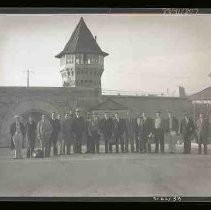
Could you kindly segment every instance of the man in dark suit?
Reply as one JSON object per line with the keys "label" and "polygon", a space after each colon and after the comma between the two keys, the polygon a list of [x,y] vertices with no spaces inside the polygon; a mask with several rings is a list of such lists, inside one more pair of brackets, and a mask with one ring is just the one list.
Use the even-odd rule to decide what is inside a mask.
{"label": "man in dark suit", "polygon": [[195,128],[193,120],[187,115],[189,114],[185,114],[184,117],[185,118],[181,121],[180,128],[180,133],[183,139],[184,143],[184,152],[182,153],[186,154],[190,154],[191,152],[191,138],[195,131]]}
{"label": "man in dark suit", "polygon": [[142,127],[141,123],[142,119],[140,115],[138,113],[135,115],[137,115],[136,119],[134,121],[134,129],[135,133],[136,147],[136,152],[138,152],[142,151],[142,147],[140,146],[142,146],[141,142],[142,140],[142,136],[143,132],[142,131]]}
{"label": "man in dark suit", "polygon": [[59,132],[61,131],[61,125],[59,120],[55,118],[57,117],[56,116],[55,112],[53,112],[51,117],[52,117],[50,122],[51,122],[52,127],[52,131],[50,141],[50,149],[51,151],[51,146],[53,143],[53,151],[54,155],[58,155],[57,144]]}
{"label": "man in dark suit", "polygon": [[82,139],[84,132],[85,127],[85,123],[84,119],[80,114],[80,110],[78,109],[76,109],[76,115],[73,121],[73,132],[75,136],[75,152],[78,153],[82,153]]}
{"label": "man in dark suit", "polygon": [[155,140],[155,153],[158,153],[159,151],[159,146],[160,148],[161,153],[164,153],[164,146],[165,148],[164,141],[164,132],[165,124],[164,120],[161,116],[161,111],[160,113],[159,111],[155,113],[156,115],[154,120],[153,123],[152,127]]}
{"label": "man in dark suit", "polygon": [[196,122],[196,128],[198,140],[199,149],[198,147],[198,153],[201,154],[201,146],[203,143],[204,149],[204,154],[207,154],[207,144],[208,128],[208,120],[205,118],[203,113],[201,113],[200,112],[199,117]]}
{"label": "man in dark suit", "polygon": [[62,124],[63,130],[62,128],[63,134],[64,143],[63,150],[63,154],[65,154],[70,155],[71,151],[72,139],[72,125],[73,119],[70,118],[69,113],[66,113],[65,116],[65,118]]}
{"label": "man in dark suit", "polygon": [[167,138],[168,136],[169,144],[169,153],[174,153],[176,152],[176,148],[177,136],[179,128],[179,123],[176,117],[174,116],[173,115],[171,111],[169,111],[168,114],[168,118],[166,120],[165,131]]}
{"label": "man in dark suit", "polygon": [[113,120],[109,117],[107,112],[104,113],[104,117],[101,121],[100,124],[101,132],[102,132],[105,143],[105,153],[112,152],[112,142],[111,142],[113,130]]}
{"label": "man in dark suit", "polygon": [[90,138],[90,152],[95,153],[99,153],[100,151],[100,143],[99,145],[100,137],[100,125],[99,120],[95,113],[94,112],[91,118],[88,122],[87,125],[88,131],[88,135]]}
{"label": "man in dark suit", "polygon": [[126,129],[125,128],[125,122],[122,118],[121,120],[118,113],[115,113],[114,117],[113,126],[113,131],[115,140],[116,148],[116,153],[120,152],[119,151],[119,142],[121,146],[121,152],[125,152],[125,144],[123,135]]}
{"label": "man in dark suit", "polygon": [[35,147],[36,131],[36,127],[37,127],[35,122],[32,118],[32,116],[29,116],[29,119],[27,123],[26,124],[26,131],[27,147],[27,158],[33,157],[32,156],[32,152],[33,152]]}
{"label": "man in dark suit", "polygon": [[151,142],[150,144],[149,139],[152,135],[152,120],[149,118],[147,116],[145,112],[143,112],[142,115],[141,125],[142,129],[142,137],[141,142],[142,144],[141,149],[142,147],[142,152],[146,153],[147,152],[151,153]]}
{"label": "man in dark suit", "polygon": [[134,131],[135,133],[134,128],[134,122],[132,118],[131,117],[130,112],[127,112],[127,117],[125,121],[126,125],[126,140],[125,151],[128,152],[128,149],[130,143],[131,152],[134,152]]}

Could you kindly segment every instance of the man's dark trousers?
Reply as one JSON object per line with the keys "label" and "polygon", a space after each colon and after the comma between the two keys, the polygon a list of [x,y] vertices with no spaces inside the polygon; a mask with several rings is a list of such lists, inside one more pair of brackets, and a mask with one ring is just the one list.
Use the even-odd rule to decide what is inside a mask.
{"label": "man's dark trousers", "polygon": [[198,153],[201,154],[201,149],[203,143],[204,149],[204,154],[207,154],[207,137],[202,135],[199,135],[198,138],[198,145],[199,143]]}
{"label": "man's dark trousers", "polygon": [[105,153],[111,152],[110,153],[112,152],[112,144],[110,142],[111,137],[107,136],[104,136],[105,146]]}
{"label": "man's dark trousers", "polygon": [[158,153],[159,151],[159,146],[160,148],[161,153],[164,153],[164,133],[162,129],[158,128],[159,129],[155,129],[154,136],[155,134],[155,153]]}
{"label": "man's dark trousers", "polygon": [[184,153],[186,154],[190,154],[191,152],[191,136],[187,135],[185,136],[184,137]]}

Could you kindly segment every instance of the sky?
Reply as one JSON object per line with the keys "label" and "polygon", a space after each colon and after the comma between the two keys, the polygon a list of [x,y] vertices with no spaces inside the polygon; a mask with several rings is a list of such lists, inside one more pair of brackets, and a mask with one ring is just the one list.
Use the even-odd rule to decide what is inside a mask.
{"label": "sky", "polygon": [[207,76],[211,71],[211,15],[163,15],[141,14],[107,14],[77,15],[0,15],[0,86],[26,86],[26,70],[31,69],[30,80],[30,86],[45,86],[58,87],[62,86],[62,79],[59,70],[60,61],[55,57],[64,47],[82,16],[94,36],[97,36],[97,41],[102,50],[110,54],[105,58],[105,68],[102,78],[102,89],[107,90],[114,90],[139,91],[151,93],[166,92],[174,93],[178,86],[183,86],[188,94],[192,94],[208,87],[211,83],[211,78]]}

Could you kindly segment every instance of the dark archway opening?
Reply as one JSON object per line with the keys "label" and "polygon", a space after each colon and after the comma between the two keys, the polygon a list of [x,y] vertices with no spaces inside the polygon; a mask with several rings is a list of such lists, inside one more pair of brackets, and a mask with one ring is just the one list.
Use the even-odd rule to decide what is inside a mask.
{"label": "dark archway opening", "polygon": [[28,120],[30,115],[31,117],[32,115],[32,117],[36,124],[41,120],[42,113],[43,115],[44,113],[49,121],[50,119],[50,113],[44,112],[46,111],[38,110],[32,110],[28,111],[23,114],[22,113],[23,121],[25,124]]}

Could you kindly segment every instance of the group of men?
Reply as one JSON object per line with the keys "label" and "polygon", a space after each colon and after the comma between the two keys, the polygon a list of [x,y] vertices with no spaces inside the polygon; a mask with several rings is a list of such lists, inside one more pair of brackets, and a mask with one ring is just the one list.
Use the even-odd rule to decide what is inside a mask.
{"label": "group of men", "polygon": [[[207,154],[208,121],[205,118],[203,113],[199,114],[199,118],[195,123],[186,113],[180,124],[177,118],[173,116],[172,112],[168,112],[168,119],[163,119],[160,112],[156,112],[154,119],[149,118],[146,113],[137,114],[136,118],[132,118],[128,111],[126,119],[120,118],[119,114],[115,113],[113,116],[109,116],[109,113],[105,112],[103,118],[101,119],[94,113],[86,119],[80,114],[80,110],[77,108],[75,113],[69,112],[64,115],[64,120],[62,120],[60,114],[52,113],[50,121],[43,113],[41,120],[36,124],[31,116],[25,126],[21,125],[23,132],[23,137],[26,133],[27,145],[27,157],[31,157],[32,153],[35,148],[35,140],[37,139],[44,153],[44,157],[49,157],[51,149],[53,145],[53,154],[56,155],[60,154],[69,155],[73,152],[76,153],[82,153],[82,142],[85,138],[87,148],[86,153],[100,153],[100,140],[102,139],[104,142],[105,153],[109,153],[113,152],[113,145],[115,148],[115,152],[140,152],[145,153],[147,152],[152,153],[151,144],[155,142],[155,153],[159,152],[164,153],[165,146],[164,137],[168,137],[169,153],[176,153],[176,145],[179,138],[182,138],[184,143],[184,153],[187,154],[191,153],[191,141],[194,135],[197,137],[199,146],[198,154],[201,154],[201,145],[204,144],[204,154]],[[14,139],[15,129],[19,118],[17,117],[15,122],[11,127],[10,131],[12,139]]]}

